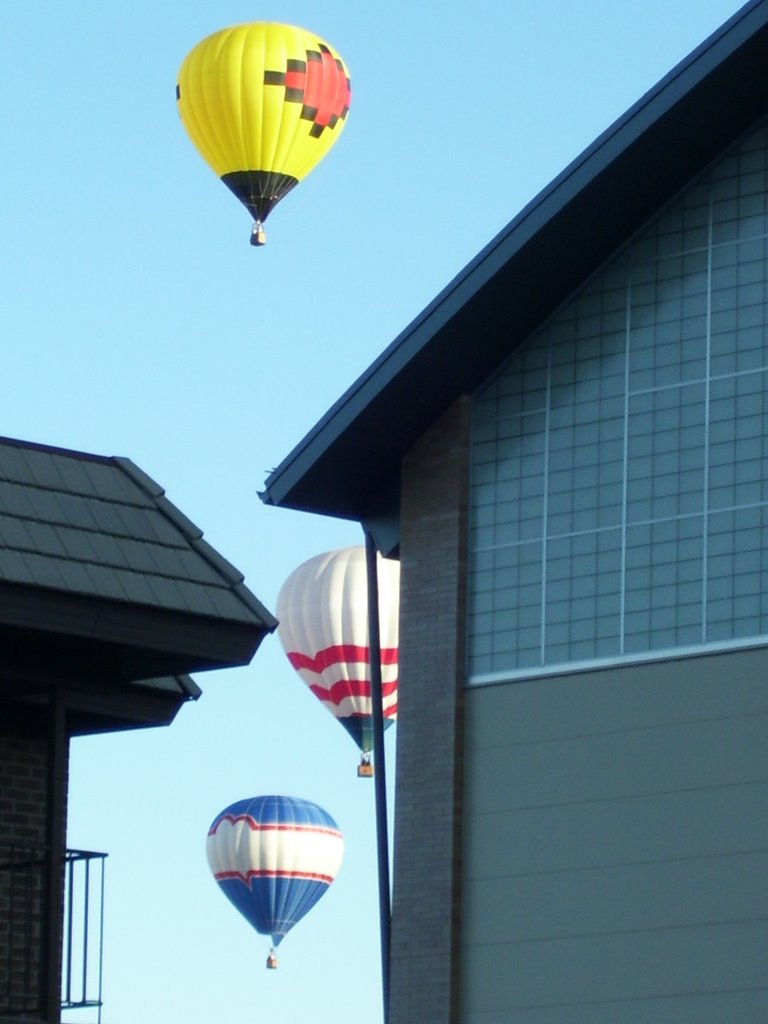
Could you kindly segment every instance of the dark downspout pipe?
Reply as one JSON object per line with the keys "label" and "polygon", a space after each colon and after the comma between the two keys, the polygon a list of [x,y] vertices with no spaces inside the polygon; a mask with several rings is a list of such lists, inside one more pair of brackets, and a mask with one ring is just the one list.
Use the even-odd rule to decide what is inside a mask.
{"label": "dark downspout pipe", "polygon": [[58,1023],[61,1019],[61,931],[63,866],[65,851],[65,815],[68,757],[68,741],[66,727],[66,712],[64,696],[60,687],[52,686],[50,693],[48,732],[46,830],[46,870],[43,897],[41,992],[43,1020]]}
{"label": "dark downspout pipe", "polygon": [[389,1024],[389,1011],[390,938],[391,926],[389,859],[384,740],[383,692],[382,683],[379,617],[377,557],[377,549],[372,535],[366,528],[365,538],[367,581],[369,646],[370,656],[372,717],[377,848],[381,950],[383,1017],[384,1024]]}

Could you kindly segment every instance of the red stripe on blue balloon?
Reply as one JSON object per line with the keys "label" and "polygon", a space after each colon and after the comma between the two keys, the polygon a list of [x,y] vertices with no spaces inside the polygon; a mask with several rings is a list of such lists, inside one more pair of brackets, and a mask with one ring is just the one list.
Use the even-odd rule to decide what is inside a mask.
{"label": "red stripe on blue balloon", "polygon": [[342,839],[341,833],[337,830],[330,829],[325,827],[299,824],[274,822],[262,823],[258,822],[252,817],[246,814],[235,816],[228,814],[224,814],[214,822],[207,835],[214,835],[222,822],[228,821],[233,825],[240,822],[246,822],[252,831],[282,831],[296,833],[310,833],[326,835]]}
{"label": "red stripe on blue balloon", "polygon": [[316,881],[330,885],[333,880],[333,876],[318,873],[272,870],[274,869],[250,869],[245,873],[234,870],[225,871],[214,873],[214,878],[218,881],[230,879],[239,879],[248,884],[252,878],[270,878],[293,879]]}

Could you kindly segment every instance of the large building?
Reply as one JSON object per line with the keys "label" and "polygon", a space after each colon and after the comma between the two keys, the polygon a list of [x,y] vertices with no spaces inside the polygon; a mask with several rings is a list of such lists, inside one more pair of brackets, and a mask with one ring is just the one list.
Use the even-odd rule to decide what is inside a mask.
{"label": "large building", "polygon": [[270,504],[362,521],[384,553],[401,559],[401,634],[390,997],[390,1024],[760,1024],[768,1019],[768,146],[768,0],[753,0],[661,81],[521,212],[391,345],[267,479],[264,497]]}
{"label": "large building", "polygon": [[0,1024],[59,1023],[63,1009],[102,1013],[103,853],[66,849],[69,747],[73,736],[170,724],[186,701],[199,698],[201,691],[188,673],[247,664],[276,621],[245,586],[242,575],[203,539],[202,532],[168,500],[162,488],[128,459],[103,457],[0,437],[0,889]]}

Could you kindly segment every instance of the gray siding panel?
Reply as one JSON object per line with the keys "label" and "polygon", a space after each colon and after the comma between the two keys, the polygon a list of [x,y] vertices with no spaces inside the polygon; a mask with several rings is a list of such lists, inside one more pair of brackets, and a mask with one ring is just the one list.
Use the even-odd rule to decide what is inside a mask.
{"label": "gray siding panel", "polygon": [[[484,701],[493,700],[493,715],[485,715],[483,705],[478,709],[484,716],[483,728],[473,736],[473,742],[480,748],[608,732],[709,719],[768,712],[768,657],[764,649],[758,648],[737,652],[611,668],[591,673],[564,675],[483,688]],[[583,678],[589,678],[589,685],[580,685]],[[761,678],[767,685],[758,685]]]}
{"label": "gray siding panel", "polygon": [[536,870],[551,871],[739,852],[766,848],[767,782],[738,786],[574,803],[473,817],[468,844],[468,878],[507,877]]}
{"label": "gray siding panel", "polygon": [[[493,955],[477,957],[471,967],[468,996],[479,1011],[503,1008],[505,996],[495,983],[500,971],[508,988],[514,990],[518,1008],[558,1003],[564,1011],[569,1005],[611,1001],[617,1004],[647,998],[666,997],[673,1000],[682,995],[759,990],[765,983],[768,925],[764,922],[742,922],[715,926],[544,941],[533,945],[507,944],[494,949]],[[656,1019],[678,1023],[683,1018],[674,1015],[671,1010]],[[613,1021],[624,1021],[617,1005]],[[728,974],[727,987],[717,980]],[[743,1024],[743,1018],[730,1024]]]}
{"label": "gray siding panel", "polygon": [[602,1024],[637,1024],[646,1022],[764,1024],[768,1011],[768,655],[760,649],[473,689],[467,692],[465,811],[462,922],[462,1024]]}
{"label": "gray siding panel", "polygon": [[533,873],[505,879],[500,887],[498,878],[473,883],[474,913],[463,934],[466,944],[487,946],[557,937],[615,934],[620,932],[700,926],[726,920],[748,921],[762,916],[768,918],[768,885],[755,886],[755,879],[768,878],[768,850],[720,856],[689,857],[671,861],[613,865],[573,871]]}
{"label": "gray siding panel", "polygon": [[663,998],[637,999],[562,1005],[529,1006],[518,1010],[496,1009],[473,1012],[462,1018],[464,1024],[620,1024],[677,1024],[682,1021],[700,1024],[739,1024],[768,1021],[768,993],[763,989],[743,992],[707,992],[703,994],[679,994]]}
{"label": "gray siding panel", "polygon": [[[745,783],[766,778],[760,739],[765,738],[768,712],[753,716],[739,716],[610,732],[487,749],[475,772],[473,807],[480,814],[528,806],[533,793],[539,805],[657,794],[666,792]],[[505,774],[514,784],[498,788],[496,781]],[[730,751],[728,759],[716,755],[722,746]]]}

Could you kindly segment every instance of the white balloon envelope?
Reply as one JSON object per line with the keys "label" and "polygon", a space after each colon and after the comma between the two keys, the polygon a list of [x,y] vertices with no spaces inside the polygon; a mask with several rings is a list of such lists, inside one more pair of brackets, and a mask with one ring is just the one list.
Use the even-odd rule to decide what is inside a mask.
{"label": "white balloon envelope", "polygon": [[[349,733],[367,761],[372,747],[371,667],[368,622],[366,555],[364,546],[354,546],[315,556],[302,564],[285,581],[277,600],[278,635],[291,664],[308,687]],[[385,728],[396,719],[398,675],[399,562],[377,556],[378,594],[383,699],[382,706]]]}

